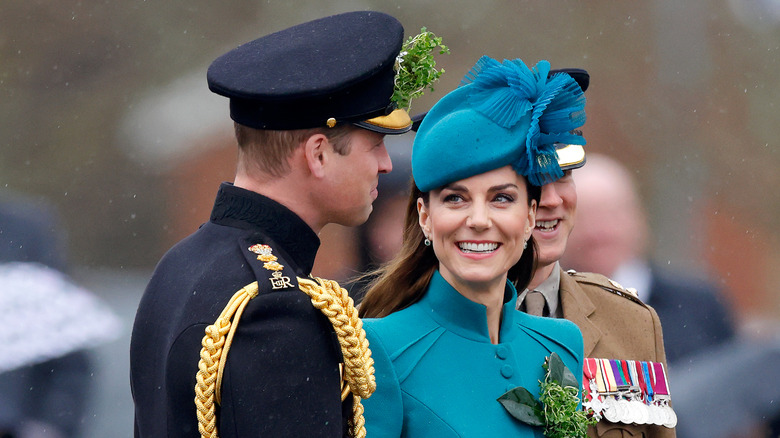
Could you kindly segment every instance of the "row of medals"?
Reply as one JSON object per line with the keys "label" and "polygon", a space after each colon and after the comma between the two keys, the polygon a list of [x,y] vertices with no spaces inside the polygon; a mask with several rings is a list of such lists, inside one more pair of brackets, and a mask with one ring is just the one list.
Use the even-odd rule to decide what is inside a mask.
{"label": "row of medals", "polygon": [[642,400],[642,392],[638,387],[632,386],[616,393],[599,394],[595,382],[591,381],[590,388],[591,394],[598,395],[588,402],[583,403],[584,407],[592,409],[597,419],[604,418],[611,423],[640,424],[651,424],[673,428],[677,425],[677,416],[669,404],[670,397],[657,394],[649,404]]}

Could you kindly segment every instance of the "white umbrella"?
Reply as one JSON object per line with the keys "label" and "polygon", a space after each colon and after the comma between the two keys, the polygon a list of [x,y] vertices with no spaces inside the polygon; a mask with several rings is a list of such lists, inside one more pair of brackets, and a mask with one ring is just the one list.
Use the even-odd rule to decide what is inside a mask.
{"label": "white umbrella", "polygon": [[90,292],[76,285],[66,276],[58,271],[36,263],[13,262],[0,264],[0,348],[3,352],[0,362],[0,373],[62,356],[72,352],[97,346],[116,339],[120,334],[120,321],[108,307]]}

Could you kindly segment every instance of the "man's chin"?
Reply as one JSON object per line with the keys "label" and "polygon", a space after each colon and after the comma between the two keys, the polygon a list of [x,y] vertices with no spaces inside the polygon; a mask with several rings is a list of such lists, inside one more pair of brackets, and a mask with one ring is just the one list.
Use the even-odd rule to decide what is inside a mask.
{"label": "man's chin", "polygon": [[541,267],[548,266],[553,264],[560,260],[563,255],[563,251],[555,249],[544,249],[544,248],[540,250],[537,261],[538,266]]}
{"label": "man's chin", "polygon": [[359,226],[365,223],[368,219],[370,215],[373,210],[373,208],[370,204],[367,208],[359,212],[354,212],[349,215],[345,215],[345,216],[334,221],[334,223],[344,226],[349,227],[354,227]]}

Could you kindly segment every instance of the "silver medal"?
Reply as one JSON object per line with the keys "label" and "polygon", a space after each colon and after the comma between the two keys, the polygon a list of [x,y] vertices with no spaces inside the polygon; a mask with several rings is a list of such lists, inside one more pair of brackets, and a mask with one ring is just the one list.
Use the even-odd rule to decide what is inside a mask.
{"label": "silver medal", "polygon": [[603,412],[604,418],[610,422],[615,423],[619,422],[619,417],[616,404],[616,400],[611,396],[607,396],[605,399]]}

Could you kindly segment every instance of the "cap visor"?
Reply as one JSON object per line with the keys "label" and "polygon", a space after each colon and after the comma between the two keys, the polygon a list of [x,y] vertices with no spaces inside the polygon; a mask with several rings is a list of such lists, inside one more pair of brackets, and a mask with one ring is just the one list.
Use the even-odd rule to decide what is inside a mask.
{"label": "cap visor", "polygon": [[365,129],[384,134],[393,135],[406,133],[412,129],[412,121],[406,110],[401,109],[397,109],[388,115],[376,117],[365,121],[353,122],[355,125]]}
{"label": "cap visor", "polygon": [[586,161],[584,148],[580,145],[572,144],[558,144],[557,147],[556,152],[558,156],[558,163],[562,171],[576,169],[582,167]]}

